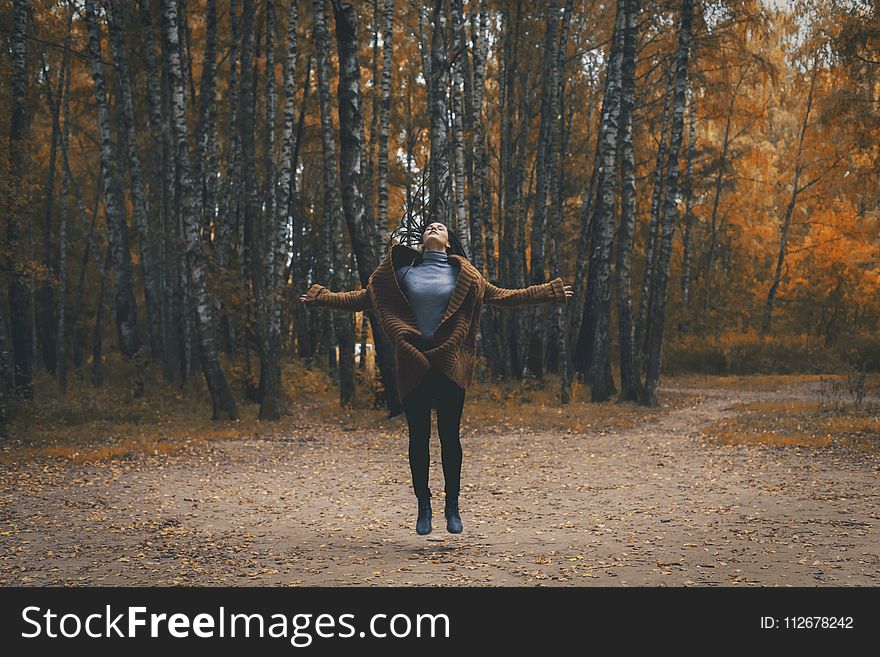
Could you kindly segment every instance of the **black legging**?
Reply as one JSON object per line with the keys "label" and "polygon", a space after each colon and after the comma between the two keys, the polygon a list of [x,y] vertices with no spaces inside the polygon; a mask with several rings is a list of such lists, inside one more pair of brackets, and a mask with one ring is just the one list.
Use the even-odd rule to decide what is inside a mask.
{"label": "black legging", "polygon": [[431,497],[428,480],[430,458],[429,451],[432,400],[436,398],[437,423],[447,498],[458,498],[460,490],[460,476],[462,460],[462,449],[460,439],[460,424],[465,394],[465,390],[456,384],[438,369],[432,367],[419,384],[402,402],[405,411],[409,429],[409,459],[415,496],[422,499]]}

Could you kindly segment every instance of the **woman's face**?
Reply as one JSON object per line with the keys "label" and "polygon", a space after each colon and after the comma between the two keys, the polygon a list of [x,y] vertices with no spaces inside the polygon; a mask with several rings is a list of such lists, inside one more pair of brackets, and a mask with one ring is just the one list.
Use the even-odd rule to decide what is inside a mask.
{"label": "woman's face", "polygon": [[445,225],[439,222],[434,222],[425,227],[422,237],[422,243],[425,250],[443,251],[451,246],[448,240],[448,231]]}

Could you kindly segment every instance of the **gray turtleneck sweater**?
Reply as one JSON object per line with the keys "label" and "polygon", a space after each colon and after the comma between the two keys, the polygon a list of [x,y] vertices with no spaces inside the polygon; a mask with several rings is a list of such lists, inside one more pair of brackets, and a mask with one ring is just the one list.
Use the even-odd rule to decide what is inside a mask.
{"label": "gray turtleneck sweater", "polygon": [[456,283],[458,272],[458,265],[454,261],[450,262],[446,253],[438,251],[423,251],[421,263],[411,266],[403,266],[395,271],[398,282],[415,314],[418,326],[424,338],[431,339],[445,312]]}

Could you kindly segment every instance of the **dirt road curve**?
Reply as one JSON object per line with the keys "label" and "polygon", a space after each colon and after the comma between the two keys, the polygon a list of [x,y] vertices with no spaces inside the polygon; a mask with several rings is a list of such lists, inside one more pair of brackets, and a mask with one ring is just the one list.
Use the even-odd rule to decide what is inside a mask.
{"label": "dirt road curve", "polygon": [[197,443],[180,453],[82,464],[49,459],[0,469],[0,585],[537,585],[545,586],[738,585],[877,586],[880,582],[879,452],[840,447],[813,448],[722,445],[699,437],[698,429],[728,414],[734,402],[785,394],[708,390],[694,406],[672,412],[656,423],[627,431],[583,434],[479,433],[465,424],[461,535],[447,535],[442,515],[442,479],[436,435],[432,440],[431,486],[434,493],[434,533],[424,538],[414,533],[416,503],[410,488],[403,417],[388,420],[377,432],[344,431],[337,427],[311,427],[299,435]]}

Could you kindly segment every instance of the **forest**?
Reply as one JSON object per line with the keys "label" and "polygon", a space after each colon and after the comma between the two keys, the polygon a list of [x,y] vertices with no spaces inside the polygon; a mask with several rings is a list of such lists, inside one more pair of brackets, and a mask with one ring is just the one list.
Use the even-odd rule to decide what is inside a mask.
{"label": "forest", "polygon": [[0,420],[49,393],[64,395],[72,378],[89,387],[126,386],[134,395],[203,378],[214,418],[234,419],[255,403],[261,420],[276,420],[298,400],[285,393],[284,365],[293,362],[327,373],[342,404],[400,411],[389,344],[372,313],[319,312],[295,302],[316,281],[340,292],[364,286],[405,222],[441,221],[457,232],[471,262],[494,284],[515,289],[561,276],[575,291],[567,305],[484,310],[478,349],[481,381],[537,379],[564,405],[580,384],[591,401],[630,400],[656,407],[661,376],[683,372],[728,374],[871,371],[880,367],[880,217],[878,207],[880,11],[873,0],[596,1],[590,0],[276,1],[272,0],[4,0],[0,5],[3,222],[6,236],[0,293]]}

